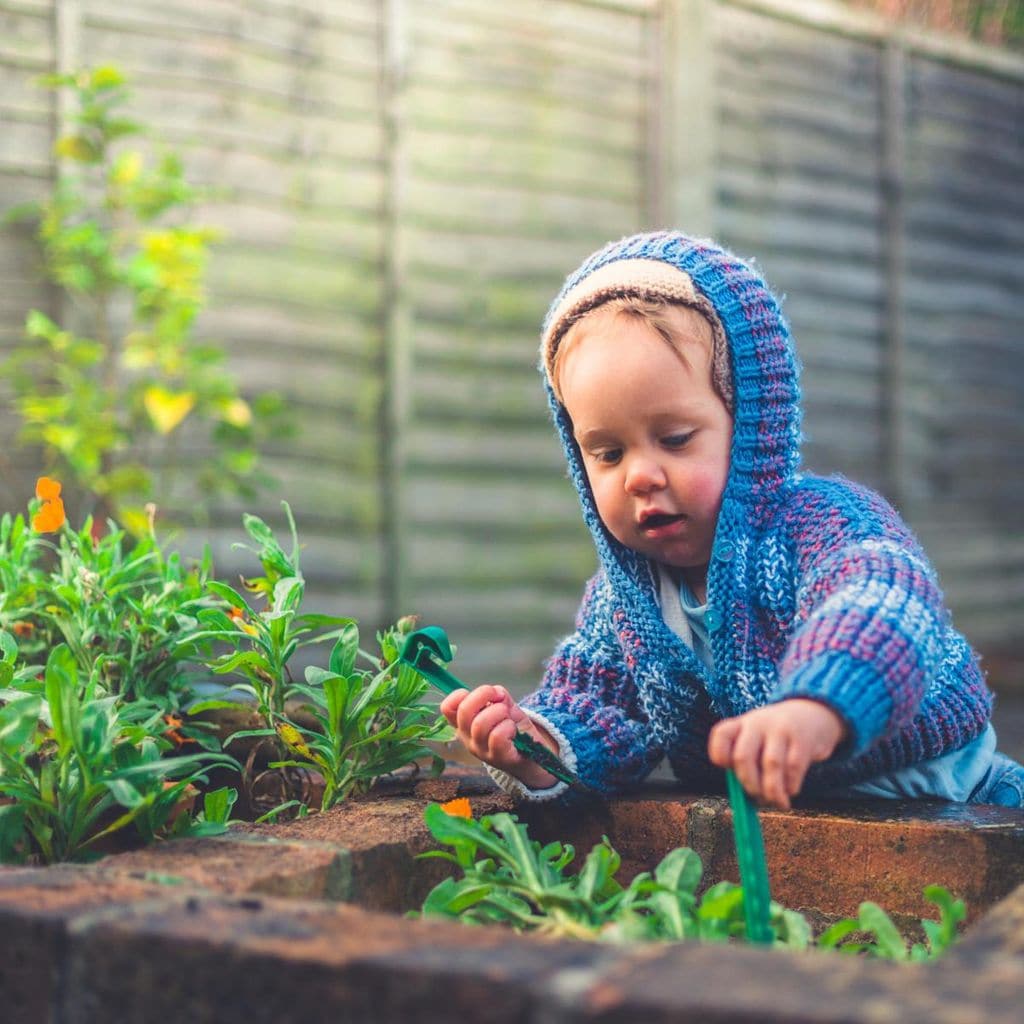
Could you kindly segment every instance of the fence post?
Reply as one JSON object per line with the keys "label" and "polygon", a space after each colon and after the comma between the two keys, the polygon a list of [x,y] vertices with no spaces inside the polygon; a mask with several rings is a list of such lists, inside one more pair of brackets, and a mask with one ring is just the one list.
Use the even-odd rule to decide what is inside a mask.
{"label": "fence post", "polygon": [[[61,75],[76,73],[81,67],[81,0],[54,0],[52,29],[54,45],[54,72]],[[59,88],[52,92],[52,135],[54,143],[72,130],[76,103],[71,89]],[[66,291],[54,282],[49,281],[46,286],[48,313],[65,328],[70,327],[73,310]],[[68,158],[55,153],[51,157],[50,175],[54,188],[68,168]]]}
{"label": "fence post", "polygon": [[882,422],[881,441],[882,478],[890,500],[905,513],[904,505],[909,495],[905,405],[906,395],[905,338],[903,325],[904,281],[905,188],[906,52],[897,30],[883,43],[881,112],[882,120],[882,165],[881,172],[884,291],[883,355],[881,389]]}
{"label": "fence post", "polygon": [[[54,55],[55,72],[59,74],[71,74],[79,69],[81,60],[81,0],[55,0],[53,11]],[[54,137],[58,138],[67,132],[70,126],[75,102],[70,90],[60,89],[55,91],[54,120]]]}
{"label": "fence post", "polygon": [[714,232],[716,199],[714,176],[716,108],[713,25],[715,4],[704,0],[661,0],[651,19],[651,91],[647,122],[646,216],[652,228],[678,228],[697,235],[708,235]]}
{"label": "fence post", "polygon": [[404,147],[404,100],[408,55],[407,13],[405,0],[386,0],[382,10],[381,55],[381,74],[385,184],[382,213],[383,275],[381,319],[381,372],[379,497],[380,501],[381,559],[381,617],[385,625],[404,613],[408,590],[406,585],[408,525],[405,479],[407,464],[407,431],[411,403],[412,321],[406,285],[406,263],[402,219],[406,167]]}

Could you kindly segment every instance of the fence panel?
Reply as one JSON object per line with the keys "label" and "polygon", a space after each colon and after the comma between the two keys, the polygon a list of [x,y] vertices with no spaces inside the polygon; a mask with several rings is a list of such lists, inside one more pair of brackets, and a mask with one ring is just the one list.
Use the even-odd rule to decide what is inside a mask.
{"label": "fence panel", "polygon": [[[223,342],[247,393],[272,388],[286,396],[300,433],[273,439],[265,461],[298,516],[314,602],[374,622],[408,610],[445,623],[461,648],[460,671],[525,687],[571,619],[594,558],[550,423],[535,365],[540,320],[563,275],[600,242],[649,226],[654,213],[693,220],[757,263],[784,300],[805,366],[807,465],[894,490],[939,566],[959,623],[981,644],[1009,644],[1024,607],[1024,539],[1019,526],[1023,364],[1016,321],[1022,288],[1024,71],[1012,55],[890,32],[883,22],[820,3],[807,15],[783,0],[530,0],[503,6],[483,0],[136,0],[0,0],[0,184],[3,206],[44,195],[54,173],[50,152],[58,111],[31,78],[58,65],[117,62],[132,76],[135,115],[184,155],[191,179],[211,187],[201,218],[225,231],[213,257],[201,335]],[[28,307],[55,308],[56,297],[38,281],[31,238],[9,230],[0,239],[0,347],[15,344]],[[193,549],[208,536],[224,576],[252,567],[230,545],[240,538],[241,501],[218,505],[208,527],[185,536]],[[22,505],[34,467],[12,454],[5,466],[5,508]],[[276,494],[265,496],[257,510],[281,526]],[[896,419],[886,404],[891,384],[900,387]],[[889,451],[899,441],[898,480]]]}
{"label": "fence panel", "polygon": [[1020,455],[1024,442],[1024,359],[1021,354],[1020,310],[1024,284],[1024,200],[1021,189],[1024,150],[1024,79],[1010,80],[918,58],[910,62],[908,74],[905,327],[908,365],[905,408],[916,476],[910,514],[937,559],[958,624],[979,644],[997,646],[1017,636],[1024,597],[1024,538],[1019,511],[1024,500]]}
{"label": "fence panel", "polygon": [[841,470],[869,484],[882,484],[881,390],[884,293],[882,239],[880,84],[880,57],[877,45],[777,19],[765,12],[721,4],[715,21],[719,124],[717,234],[741,255],[754,256],[776,293],[781,293],[804,366],[805,462],[812,470]]}
{"label": "fence panel", "polygon": [[487,2],[449,1],[412,7],[405,227],[409,258],[408,282],[415,341],[407,492],[410,504],[409,606],[446,625],[464,650],[459,662],[470,677],[533,681],[556,636],[570,632],[583,581],[593,570],[595,560],[549,419],[536,367],[539,322],[566,272],[606,238],[636,230],[645,202],[641,169],[648,69],[644,62],[649,24],[644,12],[596,11],[571,3],[530,3],[503,8]]}

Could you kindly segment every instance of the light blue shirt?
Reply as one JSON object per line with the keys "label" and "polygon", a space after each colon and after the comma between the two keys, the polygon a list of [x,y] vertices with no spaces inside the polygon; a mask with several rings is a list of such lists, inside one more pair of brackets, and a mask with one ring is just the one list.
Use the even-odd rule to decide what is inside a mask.
{"label": "light blue shirt", "polygon": [[681,605],[691,630],[692,636],[692,647],[694,652],[710,673],[713,669],[713,657],[710,645],[710,637],[706,622],[707,602],[699,603],[685,581],[680,578],[678,588]]}

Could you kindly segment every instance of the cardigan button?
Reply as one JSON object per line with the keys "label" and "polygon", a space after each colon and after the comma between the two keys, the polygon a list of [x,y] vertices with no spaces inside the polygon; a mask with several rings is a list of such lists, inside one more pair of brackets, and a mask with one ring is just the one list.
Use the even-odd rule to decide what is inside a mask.
{"label": "cardigan button", "polygon": [[715,632],[721,627],[723,619],[721,614],[716,608],[708,608],[705,614],[705,625],[709,632]]}
{"label": "cardigan button", "polygon": [[717,546],[715,553],[719,560],[728,562],[732,560],[735,554],[735,545],[730,541],[725,541]]}

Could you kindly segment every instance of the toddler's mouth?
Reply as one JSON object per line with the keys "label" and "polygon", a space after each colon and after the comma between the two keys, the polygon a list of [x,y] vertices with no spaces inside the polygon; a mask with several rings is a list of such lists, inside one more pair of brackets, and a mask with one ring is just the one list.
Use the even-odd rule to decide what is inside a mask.
{"label": "toddler's mouth", "polygon": [[684,513],[674,514],[656,512],[642,515],[639,524],[641,530],[645,532],[654,531],[674,523],[679,522],[686,518]]}

